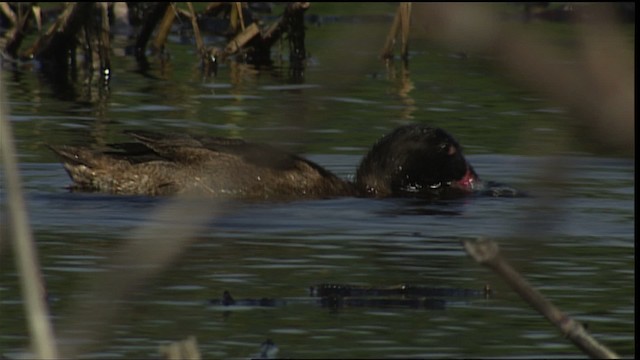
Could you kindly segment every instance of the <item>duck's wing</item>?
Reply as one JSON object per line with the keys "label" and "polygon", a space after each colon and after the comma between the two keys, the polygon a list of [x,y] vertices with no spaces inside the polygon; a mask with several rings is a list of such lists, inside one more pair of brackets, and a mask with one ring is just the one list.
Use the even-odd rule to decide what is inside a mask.
{"label": "duck's wing", "polygon": [[164,134],[148,131],[129,130],[124,132],[138,141],[138,143],[131,143],[113,144],[109,146],[122,151],[120,153],[114,152],[115,156],[127,157],[131,162],[137,162],[136,158],[148,158],[153,159],[154,156],[161,159],[183,163],[191,163],[208,161],[218,156],[236,156],[242,161],[261,166],[275,166],[279,168],[292,168],[296,156],[269,145],[248,143],[241,139],[200,136],[185,134]]}
{"label": "duck's wing", "polygon": [[299,168],[301,163],[304,163],[317,171],[324,176],[334,176],[330,172],[315,163],[276,146],[262,143],[252,143],[239,139],[216,137],[200,137],[194,136],[203,146],[210,150],[228,154],[232,154],[237,156],[247,163],[261,167],[267,167],[276,170],[284,171]]}
{"label": "duck's wing", "polygon": [[116,148],[124,149],[126,154],[130,155],[137,154],[136,156],[147,156],[150,160],[155,156],[160,159],[178,162],[186,164],[206,161],[217,155],[205,147],[197,140],[189,135],[181,134],[164,134],[147,131],[139,131],[126,131],[124,132],[139,141],[138,145],[134,145],[135,143],[116,144]]}
{"label": "duck's wing", "polygon": [[128,142],[126,143],[112,143],[107,145],[111,150],[104,151],[103,154],[116,159],[125,160],[132,164],[136,164],[159,160],[163,160],[163,158],[146,145],[138,142]]}
{"label": "duck's wing", "polygon": [[[127,131],[126,133],[133,137],[145,147],[151,150],[160,157],[170,160],[185,163],[205,162],[220,156],[230,156],[237,157],[239,161],[256,166],[270,168],[276,170],[290,170],[298,168],[301,163],[305,163],[325,176],[330,176],[329,172],[317,164],[275,146],[267,144],[247,142],[241,139],[180,134],[173,134],[169,135],[146,131]],[[140,153],[145,154],[144,149],[140,148]]]}
{"label": "duck's wing", "polygon": [[267,167],[279,170],[289,170],[295,168],[299,161],[305,161],[296,155],[272,145],[259,143],[252,143],[246,142],[240,139],[235,139],[215,137],[198,137],[197,139],[201,142],[203,146],[210,150],[237,156],[243,161],[250,164],[262,167]]}

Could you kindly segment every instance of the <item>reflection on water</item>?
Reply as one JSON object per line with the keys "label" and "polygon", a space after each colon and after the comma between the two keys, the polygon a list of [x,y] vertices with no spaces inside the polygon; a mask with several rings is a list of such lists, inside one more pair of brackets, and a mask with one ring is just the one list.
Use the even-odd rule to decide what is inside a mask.
{"label": "reflection on water", "polygon": [[[85,300],[92,276],[109,271],[107,264],[135,228],[158,223],[150,215],[167,199],[67,192],[68,176],[43,144],[103,144],[123,140],[122,130],[130,128],[191,132],[275,142],[303,154],[342,177],[352,179],[358,162],[371,144],[394,127],[409,120],[443,127],[457,137],[480,177],[524,190],[531,196],[519,198],[477,197],[434,203],[411,199],[368,199],[350,198],[271,204],[247,204],[210,222],[183,254],[158,277],[123,300],[121,316],[108,328],[109,339],[89,356],[101,358],[156,356],[158,345],[195,335],[206,358],[249,357],[259,353],[268,338],[278,347],[277,356],[299,358],[526,356],[579,356],[579,352],[490,272],[467,257],[459,242],[480,236],[497,238],[504,252],[527,278],[564,311],[586,323],[594,335],[622,355],[634,354],[634,165],[632,160],[594,156],[569,146],[570,133],[561,126],[565,114],[527,92],[508,84],[484,60],[459,58],[428,44],[416,43],[409,72],[393,64],[389,69],[375,59],[388,24],[362,24],[361,47],[342,68],[343,59],[321,46],[328,37],[350,30],[351,24],[331,23],[308,33],[313,58],[302,81],[289,79],[284,70],[258,73],[222,67],[217,78],[201,80],[185,50],[174,44],[171,68],[151,68],[152,77],[138,74],[131,58],[116,58],[110,91],[84,93],[85,87],[63,93],[30,71],[2,72],[8,90],[29,208],[56,324]],[[488,283],[496,291],[491,298],[449,299],[444,310],[402,308],[350,307],[334,311],[302,302],[281,308],[249,307],[233,311],[212,307],[206,302],[228,290],[237,298],[300,298],[308,295],[308,287],[321,283],[345,283],[366,286],[390,286],[404,283],[433,287],[481,289]],[[12,254],[3,247],[0,253],[0,353],[12,355],[29,346]]]}

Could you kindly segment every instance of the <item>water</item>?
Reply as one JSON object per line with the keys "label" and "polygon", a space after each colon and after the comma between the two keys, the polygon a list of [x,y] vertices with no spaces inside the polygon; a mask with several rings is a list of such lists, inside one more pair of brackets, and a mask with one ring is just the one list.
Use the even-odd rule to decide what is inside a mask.
{"label": "water", "polygon": [[[194,335],[205,358],[255,357],[266,338],[278,345],[278,357],[308,358],[411,357],[576,357],[581,353],[507,287],[501,279],[466,256],[460,242],[482,236],[496,239],[508,259],[547,297],[576,320],[588,323],[592,335],[626,357],[635,354],[634,160],[601,155],[574,141],[564,111],[506,80],[487,59],[461,59],[443,49],[418,41],[414,44],[408,75],[397,65],[389,71],[376,58],[389,24],[378,20],[358,23],[362,32],[336,40],[336,34],[344,34],[354,24],[335,22],[308,29],[308,47],[313,55],[302,79],[291,77],[286,68],[257,74],[237,66],[223,66],[216,78],[202,79],[197,70],[191,45],[171,44],[172,61],[164,68],[152,62],[151,77],[138,73],[133,59],[114,57],[114,77],[109,89],[79,81],[55,85],[28,68],[2,72],[9,99],[29,211],[56,326],[63,324],[87,298],[91,286],[107,289],[114,284],[96,284],[94,280],[114,270],[109,260],[121,254],[127,240],[142,226],[160,226],[154,211],[168,203],[167,199],[67,192],[68,176],[43,144],[103,144],[123,140],[122,130],[132,128],[203,133],[273,142],[302,154],[344,178],[351,178],[361,157],[376,139],[401,123],[414,121],[440,126],[454,134],[464,146],[468,158],[483,179],[505,183],[531,194],[525,198],[477,197],[429,204],[417,199],[338,199],[241,205],[211,219],[188,246],[159,275],[132,289],[119,303],[118,317],[100,326],[107,336],[85,358],[156,357],[158,346]],[[489,283],[496,293],[492,298],[450,298],[444,310],[400,308],[353,307],[333,311],[305,301],[309,286],[323,283],[387,286],[405,283],[424,286],[480,289]],[[18,356],[29,344],[12,254],[3,240],[0,255],[0,354]],[[284,307],[224,309],[207,305],[207,299],[219,299],[227,289],[237,298],[303,299]],[[344,49],[350,49],[350,62],[344,63]],[[141,267],[132,265],[127,272],[141,271]],[[7,233],[3,213],[2,234]],[[5,194],[0,193],[3,212]]]}

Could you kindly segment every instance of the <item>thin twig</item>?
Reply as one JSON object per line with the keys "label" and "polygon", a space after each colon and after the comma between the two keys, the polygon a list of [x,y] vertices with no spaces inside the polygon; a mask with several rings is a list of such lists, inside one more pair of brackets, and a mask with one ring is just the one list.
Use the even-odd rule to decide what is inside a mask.
{"label": "thin twig", "polygon": [[475,241],[463,241],[465,249],[470,256],[479,263],[488,267],[501,276],[510,286],[516,292],[535,309],[542,314],[579,348],[592,358],[617,359],[618,355],[596,340],[586,331],[582,325],[565,314],[548,300],[511,266],[505,258],[501,255],[497,244],[490,240],[483,239]]}

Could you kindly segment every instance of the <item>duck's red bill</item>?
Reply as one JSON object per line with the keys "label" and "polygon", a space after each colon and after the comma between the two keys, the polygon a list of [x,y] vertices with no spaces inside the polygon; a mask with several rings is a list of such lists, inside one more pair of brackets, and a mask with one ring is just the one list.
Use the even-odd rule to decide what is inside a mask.
{"label": "duck's red bill", "polygon": [[467,165],[467,171],[461,179],[454,182],[455,187],[468,192],[472,192],[476,188],[479,181],[478,177],[473,169],[470,165]]}

